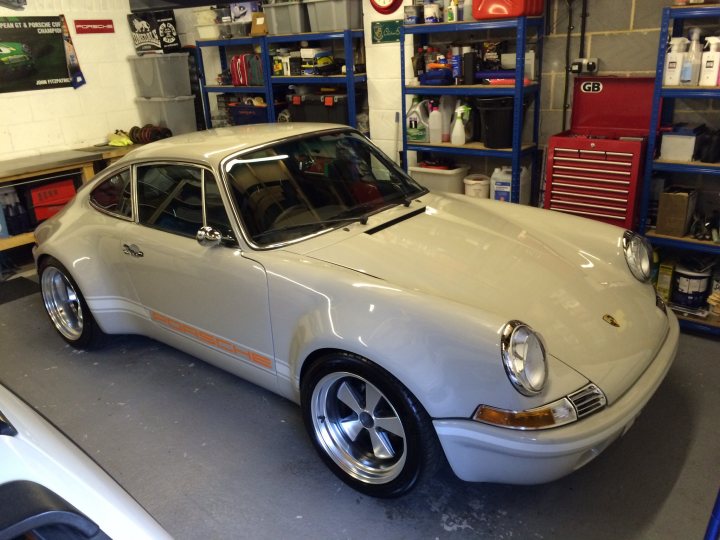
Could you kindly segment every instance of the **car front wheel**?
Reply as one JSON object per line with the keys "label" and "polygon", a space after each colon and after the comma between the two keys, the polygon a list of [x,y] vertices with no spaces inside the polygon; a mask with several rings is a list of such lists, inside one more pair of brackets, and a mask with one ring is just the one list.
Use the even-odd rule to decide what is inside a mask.
{"label": "car front wheel", "polygon": [[62,264],[52,258],[47,258],[41,264],[39,270],[41,290],[44,306],[55,328],[66,342],[78,348],[91,348],[99,345],[104,335],[94,319],[76,283]]}
{"label": "car front wheel", "polygon": [[346,353],[336,353],[313,364],[302,380],[301,398],[305,425],[319,454],[334,473],[348,485],[367,495],[379,497],[395,497],[405,494],[419,483],[433,475],[442,457],[442,451],[429,416],[417,400],[400,382],[387,372],[364,358]]}

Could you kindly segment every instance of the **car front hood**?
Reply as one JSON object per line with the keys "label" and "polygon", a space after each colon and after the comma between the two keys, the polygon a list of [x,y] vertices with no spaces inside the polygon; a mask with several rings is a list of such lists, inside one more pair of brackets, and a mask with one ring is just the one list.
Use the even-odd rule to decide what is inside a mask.
{"label": "car front hood", "polygon": [[[663,341],[668,329],[667,317],[656,306],[652,287],[640,285],[632,276],[618,247],[622,229],[547,211],[488,201],[469,201],[462,197],[440,197],[429,195],[423,198],[425,211],[408,212],[394,223],[352,228],[362,232],[306,252],[308,256],[374,276],[407,290],[475,307],[503,321],[518,319],[530,325],[541,334],[550,353],[601,387],[611,402],[621,396],[649,365]],[[579,226],[585,229],[581,247],[575,231]]]}

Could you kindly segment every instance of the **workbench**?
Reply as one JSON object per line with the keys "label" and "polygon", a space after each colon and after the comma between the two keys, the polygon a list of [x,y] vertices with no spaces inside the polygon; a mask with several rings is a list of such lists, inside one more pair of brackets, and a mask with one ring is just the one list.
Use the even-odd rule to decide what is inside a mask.
{"label": "workbench", "polygon": [[[71,175],[78,175],[82,183],[90,181],[97,172],[105,167],[107,163],[121,157],[135,147],[96,146],[74,150],[67,150],[9,160],[0,161],[0,187],[11,186],[19,186],[29,184],[40,184],[46,181],[51,181]],[[0,251],[34,243],[34,236],[32,232],[28,232],[8,237],[0,238]]]}

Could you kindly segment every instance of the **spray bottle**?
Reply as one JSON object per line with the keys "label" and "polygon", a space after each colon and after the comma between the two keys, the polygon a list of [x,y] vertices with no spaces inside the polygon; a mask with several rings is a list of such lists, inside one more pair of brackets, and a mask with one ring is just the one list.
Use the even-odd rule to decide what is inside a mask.
{"label": "spray bottle", "polygon": [[451,131],[451,144],[455,146],[463,146],[466,142],[466,136],[465,129],[463,121],[463,107],[458,107],[455,111],[455,115],[453,121],[453,125]]}
{"label": "spray bottle", "polygon": [[701,70],[699,86],[718,86],[718,80],[720,73],[720,37],[712,36],[706,37],[706,46],[709,50],[703,53],[701,64]]}
{"label": "spray bottle", "polygon": [[702,46],[700,42],[700,28],[695,27],[690,30],[691,43],[687,55],[685,56],[680,75],[680,81],[681,85],[690,86],[697,86],[699,82],[700,71],[702,55]]}
{"label": "spray bottle", "polygon": [[678,86],[680,83],[680,74],[687,52],[687,47],[689,43],[688,39],[684,37],[674,37],[670,39],[670,51],[667,53],[663,81],[663,86]]}

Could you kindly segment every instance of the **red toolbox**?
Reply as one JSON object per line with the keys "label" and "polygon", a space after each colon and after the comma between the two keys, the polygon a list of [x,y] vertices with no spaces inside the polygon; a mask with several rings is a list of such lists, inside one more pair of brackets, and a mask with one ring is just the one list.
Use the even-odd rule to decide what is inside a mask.
{"label": "red toolbox", "polygon": [[30,190],[31,194],[32,204],[36,220],[39,221],[47,219],[59,211],[75,194],[75,187],[72,179],[68,179],[36,187]]}
{"label": "red toolbox", "polygon": [[544,8],[544,0],[473,0],[472,10],[473,18],[478,19],[511,18],[523,16],[537,16],[542,15]]}
{"label": "red toolbox", "polygon": [[574,84],[573,105],[570,130],[551,136],[548,143],[544,208],[578,215],[631,229],[637,228],[636,213],[652,107],[654,78],[646,77],[577,77]]}

